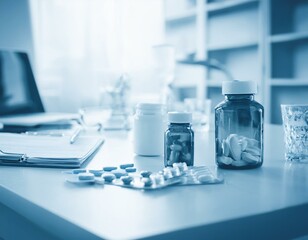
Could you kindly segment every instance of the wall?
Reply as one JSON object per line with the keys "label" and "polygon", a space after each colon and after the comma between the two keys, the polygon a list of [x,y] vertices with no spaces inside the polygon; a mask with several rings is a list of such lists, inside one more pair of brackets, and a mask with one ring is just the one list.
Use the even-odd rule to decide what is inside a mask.
{"label": "wall", "polygon": [[30,13],[28,0],[0,0],[0,49],[9,49],[23,51],[27,52],[29,54],[31,62],[33,62],[33,41],[32,34]]}

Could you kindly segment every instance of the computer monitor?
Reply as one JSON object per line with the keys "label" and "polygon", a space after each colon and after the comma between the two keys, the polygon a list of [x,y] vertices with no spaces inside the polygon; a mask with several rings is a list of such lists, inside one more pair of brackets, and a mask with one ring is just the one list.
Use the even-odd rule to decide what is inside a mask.
{"label": "computer monitor", "polygon": [[32,70],[29,59],[27,54],[23,52],[10,51],[4,50],[0,50],[0,116],[14,115],[18,114],[33,113],[39,113],[44,112],[44,108],[39,94]]}

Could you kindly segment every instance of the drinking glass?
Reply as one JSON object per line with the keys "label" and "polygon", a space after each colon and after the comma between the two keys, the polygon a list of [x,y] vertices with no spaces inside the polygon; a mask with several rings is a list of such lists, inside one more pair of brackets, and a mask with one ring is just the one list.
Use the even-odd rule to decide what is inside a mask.
{"label": "drinking glass", "polygon": [[281,105],[282,117],[284,129],[285,138],[285,157],[287,161],[298,162],[303,162],[308,163],[308,105],[301,105]]}

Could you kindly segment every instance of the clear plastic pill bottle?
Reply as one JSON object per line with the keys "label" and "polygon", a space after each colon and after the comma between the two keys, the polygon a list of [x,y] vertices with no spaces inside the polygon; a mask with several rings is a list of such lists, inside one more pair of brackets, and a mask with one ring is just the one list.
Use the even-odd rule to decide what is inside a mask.
{"label": "clear plastic pill bottle", "polygon": [[262,105],[254,100],[254,96],[257,92],[257,86],[255,82],[249,81],[225,81],[222,85],[222,94],[225,95],[225,100],[216,106],[215,111],[215,118],[216,162],[218,167],[226,169],[248,169],[260,167],[263,162],[263,136],[264,114],[264,109]]}
{"label": "clear plastic pill bottle", "polygon": [[153,103],[139,103],[136,107],[136,111],[134,117],[133,133],[134,137],[134,150],[135,154],[145,156],[156,156],[163,155],[164,151],[164,133],[166,129],[165,108],[163,104]]}
{"label": "clear plastic pill bottle", "polygon": [[164,156],[164,162],[165,166],[171,166],[175,163],[184,162],[189,166],[193,166],[194,162],[194,133],[191,127],[192,117],[192,113],[168,112],[168,121],[169,123],[168,128],[165,133]]}

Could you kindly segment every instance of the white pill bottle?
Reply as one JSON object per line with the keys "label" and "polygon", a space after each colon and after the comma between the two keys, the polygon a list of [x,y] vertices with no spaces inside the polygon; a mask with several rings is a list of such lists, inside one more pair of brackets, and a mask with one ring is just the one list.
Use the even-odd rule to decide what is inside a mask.
{"label": "white pill bottle", "polygon": [[136,111],[134,117],[133,133],[134,139],[134,150],[135,154],[143,156],[158,156],[163,155],[164,151],[164,132],[166,129],[166,112],[164,104],[154,103],[139,103],[136,107]]}
{"label": "white pill bottle", "polygon": [[215,111],[215,124],[216,162],[218,167],[228,169],[248,169],[260,167],[263,162],[263,135],[264,109],[261,104],[254,100],[254,96],[257,92],[257,86],[256,82],[250,81],[235,81],[225,81],[222,85],[222,94],[225,95],[225,100],[216,106]]}

